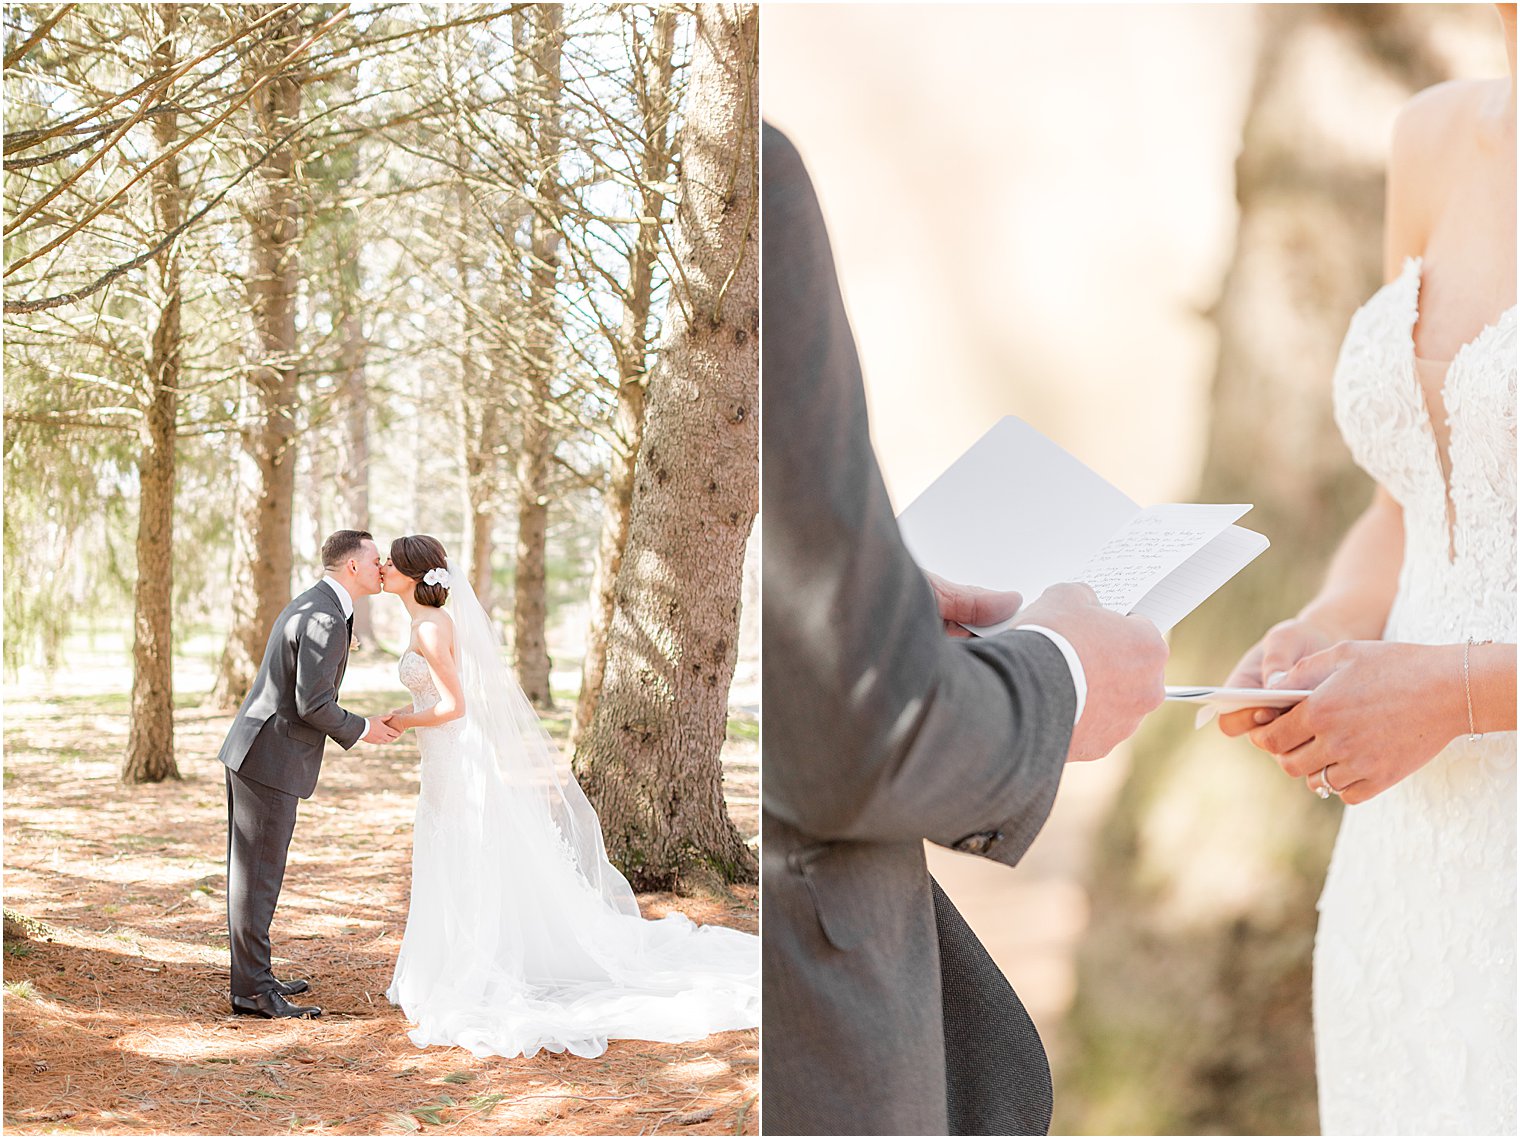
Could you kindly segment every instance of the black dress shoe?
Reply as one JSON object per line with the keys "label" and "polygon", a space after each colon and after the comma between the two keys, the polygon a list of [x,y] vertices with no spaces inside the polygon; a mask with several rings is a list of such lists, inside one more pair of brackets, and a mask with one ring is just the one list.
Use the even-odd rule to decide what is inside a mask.
{"label": "black dress shoe", "polygon": [[277,981],[276,991],[287,997],[306,992],[310,986],[306,980],[297,979],[289,981]]}
{"label": "black dress shoe", "polygon": [[231,996],[231,1004],[235,1013],[240,1014],[258,1015],[267,1018],[308,1018],[320,1016],[322,1012],[321,1007],[295,1005],[285,1000],[284,996],[276,991],[269,991],[250,997]]}

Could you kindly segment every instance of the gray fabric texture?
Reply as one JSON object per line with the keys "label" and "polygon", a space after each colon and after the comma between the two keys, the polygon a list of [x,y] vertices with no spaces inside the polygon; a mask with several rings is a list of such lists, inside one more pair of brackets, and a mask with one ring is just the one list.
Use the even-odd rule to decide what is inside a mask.
{"label": "gray fabric texture", "polygon": [[941,986],[946,1056],[951,1057],[986,1054],[986,1063],[947,1063],[948,1133],[955,1135],[1042,1135],[1048,1132],[1054,1104],[1051,1074],[1036,1027],[1014,990],[943,890],[935,882],[933,890],[940,955]]}
{"label": "gray fabric texture", "polygon": [[345,674],[350,642],[350,624],[330,587],[319,583],[293,599],[274,623],[257,677],[236,716],[218,755],[227,772],[228,804],[227,891],[231,994],[248,998],[276,987],[270,964],[270,925],[279,897],[299,800],[315,791],[327,738],[334,738],[347,750],[365,733],[365,718],[344,710],[336,701]]}
{"label": "gray fabric texture", "polygon": [[250,997],[276,989],[278,983],[272,971],[269,930],[282,886],[289,844],[293,833],[299,799],[295,795],[256,782],[230,769],[225,770],[228,803],[227,902],[230,960],[230,991],[233,996]]}
{"label": "gray fabric texture", "polygon": [[223,765],[258,782],[306,799],[312,795],[318,779],[327,737],[349,750],[364,734],[366,720],[337,704],[338,690],[346,671],[350,638],[348,623],[337,597],[321,582],[293,599],[274,623],[257,676],[234,721],[218,756]]}
{"label": "gray fabric texture", "polygon": [[[929,585],[903,546],[870,444],[864,389],[821,214],[801,159],[787,140],[767,125],[763,153],[763,629],[764,772],[763,787],[763,1132],[770,1134],[948,1134],[951,1126],[1041,1115],[1036,1090],[1049,1073],[1037,1036],[995,1023],[1027,1018],[1010,989],[969,956],[965,924],[952,922],[944,942],[921,843],[926,839],[1014,864],[1029,847],[1049,811],[1062,773],[1075,707],[1072,679],[1058,647],[1040,634],[1015,631],[972,641],[945,638]],[[946,1008],[957,1018],[974,1009],[985,1024],[946,1024]],[[1014,1110],[975,1099],[1018,1098]],[[952,955],[957,964],[946,980],[941,963]]]}

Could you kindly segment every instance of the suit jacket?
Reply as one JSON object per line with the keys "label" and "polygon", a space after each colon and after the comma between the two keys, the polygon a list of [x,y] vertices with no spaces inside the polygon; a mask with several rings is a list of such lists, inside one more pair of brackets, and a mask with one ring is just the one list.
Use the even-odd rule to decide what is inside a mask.
{"label": "suit jacket", "polygon": [[907,1134],[1044,1131],[1050,1118],[1049,1073],[1039,1040],[1011,989],[926,871],[923,839],[1013,864],[1031,843],[1053,804],[1076,710],[1073,683],[1059,648],[1038,633],[1013,631],[985,639],[947,639],[931,590],[901,540],[871,448],[862,380],[819,208],[799,156],[782,135],[766,127],[763,158],[764,608],[763,952],[764,1132]]}
{"label": "suit jacket", "polygon": [[365,719],[340,707],[337,702],[338,689],[346,671],[350,640],[349,628],[339,600],[330,587],[320,582],[292,600],[275,622],[257,675],[220,750],[219,759],[226,767],[255,781],[307,799],[315,790],[327,737],[349,750],[365,733]]}

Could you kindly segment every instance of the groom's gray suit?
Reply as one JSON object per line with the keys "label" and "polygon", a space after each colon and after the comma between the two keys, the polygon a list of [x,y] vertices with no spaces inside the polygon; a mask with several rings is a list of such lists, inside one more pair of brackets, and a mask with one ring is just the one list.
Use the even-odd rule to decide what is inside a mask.
{"label": "groom's gray suit", "polygon": [[764,508],[763,1123],[766,1134],[1043,1134],[1052,1111],[1049,1070],[1038,1036],[1016,995],[926,870],[923,839],[1011,864],[1028,848],[1052,805],[1069,743],[1076,700],[1071,674],[1056,644],[1037,633],[1015,631],[976,641],[946,638],[930,587],[902,543],[871,448],[862,381],[819,207],[800,159],[783,135],[766,127],[763,162]]}
{"label": "groom's gray suit", "polygon": [[348,750],[365,734],[367,720],[338,706],[337,693],[346,670],[352,626],[332,585],[321,581],[289,602],[272,629],[258,674],[231,727],[218,756],[226,768],[229,824],[227,890],[232,995],[250,998],[278,987],[270,965],[269,927],[278,901],[299,798],[309,798],[316,786],[326,741],[330,737]]}

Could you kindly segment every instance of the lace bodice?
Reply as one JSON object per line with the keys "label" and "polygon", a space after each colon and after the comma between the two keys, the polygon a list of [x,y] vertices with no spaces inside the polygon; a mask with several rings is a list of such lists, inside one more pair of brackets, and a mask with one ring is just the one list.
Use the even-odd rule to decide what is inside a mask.
{"label": "lace bodice", "polygon": [[403,654],[398,663],[398,675],[401,682],[413,696],[414,711],[423,711],[435,705],[440,698],[440,694],[433,680],[431,668],[420,652],[409,648]]}
{"label": "lace bodice", "polygon": [[[1315,1026],[1322,1129],[1327,1134],[1514,1134],[1516,1121],[1516,898],[1515,733],[1457,738],[1423,768],[1369,802],[1346,809],[1324,891],[1315,950]],[[1426,644],[1516,640],[1516,314],[1513,306],[1462,348],[1447,367],[1441,395],[1449,432],[1449,478],[1444,474],[1426,397],[1417,377],[1412,334],[1419,315],[1421,261],[1412,259],[1354,315],[1342,348],[1334,379],[1336,420],[1355,458],[1402,506],[1405,542],[1397,594],[1385,628],[1384,639]]]}
{"label": "lace bodice", "polygon": [[[439,702],[441,695],[433,679],[432,670],[421,653],[409,647],[398,661],[398,678],[412,695],[414,711],[425,711]],[[463,719],[459,718],[437,726],[416,729],[423,761],[424,794],[428,794],[428,774],[430,769],[437,767],[441,758],[437,745],[444,740],[453,741],[462,731]],[[439,778],[435,774],[433,783]]]}
{"label": "lace bodice", "polygon": [[1448,519],[1448,490],[1425,397],[1415,374],[1413,331],[1417,322],[1422,262],[1410,257],[1399,276],[1379,290],[1353,317],[1337,365],[1334,387],[1336,420],[1356,461],[1404,507],[1405,549],[1398,603],[1391,614],[1386,638],[1421,643],[1453,643],[1472,638],[1514,642],[1516,583],[1516,309],[1512,307],[1460,349],[1447,370],[1443,394],[1449,439],[1451,515]]}

